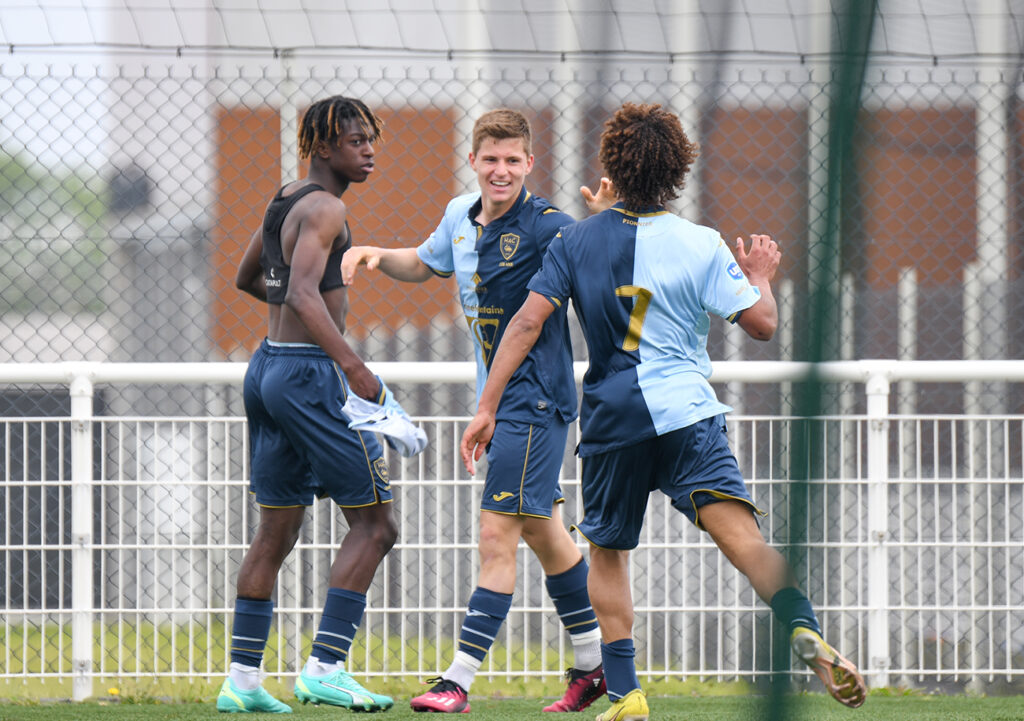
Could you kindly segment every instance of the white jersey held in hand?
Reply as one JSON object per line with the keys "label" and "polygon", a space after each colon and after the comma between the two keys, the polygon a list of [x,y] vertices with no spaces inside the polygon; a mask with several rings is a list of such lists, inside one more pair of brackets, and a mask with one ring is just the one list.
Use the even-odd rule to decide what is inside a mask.
{"label": "white jersey held in hand", "polygon": [[384,436],[386,443],[404,457],[411,457],[421,452],[427,445],[427,437],[425,432],[413,423],[410,417],[394,397],[393,392],[381,381],[384,400],[380,405],[364,399],[350,392],[342,410],[350,420],[348,427],[354,430],[375,432]]}

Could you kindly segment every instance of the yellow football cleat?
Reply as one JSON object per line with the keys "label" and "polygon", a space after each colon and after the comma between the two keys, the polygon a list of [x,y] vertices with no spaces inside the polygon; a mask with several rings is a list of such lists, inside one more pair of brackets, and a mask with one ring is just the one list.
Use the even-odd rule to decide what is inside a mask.
{"label": "yellow football cleat", "polygon": [[649,709],[644,693],[639,689],[635,689],[614,702],[610,708],[596,717],[596,721],[649,721]]}
{"label": "yellow football cleat", "polygon": [[823,640],[820,635],[807,628],[796,628],[791,635],[791,645],[794,651],[814,672],[823,683],[831,696],[841,703],[851,708],[859,707],[865,702],[867,692],[864,680],[853,663],[843,657]]}

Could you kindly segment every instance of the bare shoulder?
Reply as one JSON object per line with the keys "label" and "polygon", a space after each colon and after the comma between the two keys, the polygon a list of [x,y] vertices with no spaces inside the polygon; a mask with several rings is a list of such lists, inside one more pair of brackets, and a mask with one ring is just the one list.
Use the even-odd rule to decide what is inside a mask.
{"label": "bare shoulder", "polygon": [[345,203],[338,197],[326,191],[316,191],[301,199],[296,208],[299,212],[301,222],[305,224],[310,223],[329,229],[335,227],[338,233],[344,226],[347,215],[347,209]]}

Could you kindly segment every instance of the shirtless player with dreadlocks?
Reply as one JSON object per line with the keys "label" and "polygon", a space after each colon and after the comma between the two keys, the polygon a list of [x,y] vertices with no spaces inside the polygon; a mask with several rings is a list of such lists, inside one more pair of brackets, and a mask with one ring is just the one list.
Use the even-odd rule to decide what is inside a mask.
{"label": "shirtless player with dreadlocks", "polygon": [[360,101],[335,95],[312,104],[304,116],[299,129],[299,152],[310,161],[308,177],[284,185],[270,202],[261,227],[253,236],[238,269],[236,286],[267,304],[267,337],[251,358],[243,387],[251,450],[251,489],[260,508],[259,527],[239,569],[230,648],[230,668],[217,699],[218,711],[290,713],[293,709],[261,688],[260,666],[272,623],[272,593],[279,569],[297,540],[306,509],[319,497],[328,496],[341,508],[349,527],[330,570],[329,589],[310,655],[295,684],[298,700],[372,712],[392,707],[392,698],[365,690],[343,667],[366,605],[366,592],[381,561],[395,543],[398,531],[391,510],[392,495],[382,448],[374,433],[351,430],[341,408],[350,394],[382,404],[387,389],[348,345],[343,335],[348,300],[341,276],[341,257],[352,241],[342,196],[351,183],[363,183],[374,169],[374,142],[380,138],[382,122]]}

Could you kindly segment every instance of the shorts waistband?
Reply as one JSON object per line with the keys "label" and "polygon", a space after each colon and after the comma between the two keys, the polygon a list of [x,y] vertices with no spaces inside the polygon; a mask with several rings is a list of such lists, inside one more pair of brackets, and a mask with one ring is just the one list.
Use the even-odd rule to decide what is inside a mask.
{"label": "shorts waistband", "polygon": [[320,347],[314,344],[304,343],[285,343],[264,339],[261,345],[261,349],[269,355],[280,356],[303,357],[313,358],[330,359],[326,352]]}

